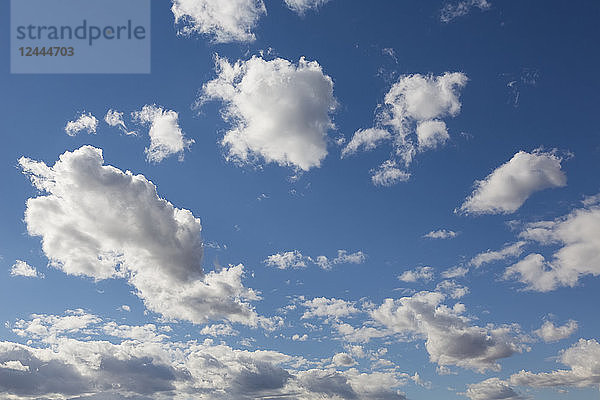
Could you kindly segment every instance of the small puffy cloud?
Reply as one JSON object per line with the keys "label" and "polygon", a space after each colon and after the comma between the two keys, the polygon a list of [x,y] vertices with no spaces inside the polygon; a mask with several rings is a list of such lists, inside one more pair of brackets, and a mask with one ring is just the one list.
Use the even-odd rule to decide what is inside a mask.
{"label": "small puffy cloud", "polygon": [[130,312],[131,310],[130,306],[128,305],[121,305],[119,308],[119,310],[127,312]]}
{"label": "small puffy cloud", "polygon": [[440,145],[442,145],[450,138],[445,122],[437,120],[429,120],[418,123],[416,130],[419,148],[424,150],[427,149],[434,149]]}
{"label": "small puffy cloud", "polygon": [[74,121],[70,121],[66,124],[65,128],[65,132],[70,136],[74,136],[78,133],[82,131],[87,131],[88,134],[95,134],[97,129],[98,121],[95,116],[90,113],[81,113],[78,118]]}
{"label": "small puffy cloud", "polygon": [[490,325],[483,327],[475,326],[470,324],[470,319],[464,315],[466,310],[464,305],[457,303],[452,308],[442,303],[446,298],[445,294],[438,292],[428,292],[424,291],[409,297],[404,297],[400,299],[386,299],[381,306],[371,311],[372,318],[395,334],[399,334],[411,337],[426,337],[425,347],[430,355],[430,361],[436,363],[442,367],[454,365],[479,371],[484,371],[490,369],[497,371],[500,367],[497,361],[522,351],[522,346],[514,336],[514,326],[504,326],[498,327]]}
{"label": "small puffy cloud", "polygon": [[16,261],[11,268],[10,273],[11,276],[19,276],[35,278],[42,278],[45,276],[38,272],[36,268],[21,260],[16,260]]}
{"label": "small puffy cloud", "polygon": [[146,157],[149,162],[160,162],[170,155],[179,154],[181,160],[183,157],[183,152],[193,144],[195,140],[186,138],[179,125],[178,117],[178,113],[172,110],[166,110],[155,105],[146,105],[139,111],[132,113],[132,117],[137,121],[145,125],[149,125],[150,147],[145,149]]}
{"label": "small puffy cloud", "polygon": [[208,335],[216,337],[221,336],[235,336],[239,334],[239,332],[231,327],[231,325],[227,324],[215,324],[206,326],[201,330],[200,335]]}
{"label": "small puffy cloud", "polygon": [[356,362],[349,354],[345,353],[336,353],[332,358],[332,363],[337,366],[345,367],[349,367],[354,365],[357,363]]}
{"label": "small puffy cloud", "polygon": [[455,3],[446,3],[442,9],[440,13],[440,20],[445,23],[450,22],[455,19],[466,15],[474,8],[478,8],[483,11],[490,9],[491,3],[487,0],[461,0]]}
{"label": "small puffy cloud", "polygon": [[593,339],[589,340],[581,339],[575,344],[566,350],[562,351],[558,358],[561,363],[570,369],[563,369],[545,373],[535,373],[524,370],[510,376],[510,383],[514,385],[538,388],[551,387],[596,387],[600,384],[600,343]]}
{"label": "small puffy cloud", "polygon": [[566,186],[567,178],[561,168],[562,158],[558,156],[556,151],[546,152],[536,150],[531,153],[520,151],[513,156],[510,160],[496,169],[482,181],[477,181],[475,190],[465,201],[457,211],[466,214],[511,214],[521,207],[526,200],[533,194],[544,189],[562,187]]}
{"label": "small puffy cloud", "polygon": [[221,100],[224,105],[222,112],[223,118],[232,125],[221,141],[221,145],[227,149],[227,159],[245,163],[261,159],[268,163],[275,163],[282,166],[289,166],[306,171],[314,167],[319,167],[327,154],[327,132],[334,127],[330,116],[336,106],[336,101],[333,95],[333,80],[324,74],[318,62],[300,59],[297,65],[287,60],[279,58],[268,61],[260,57],[254,56],[246,61],[238,61],[232,64],[224,58],[216,57],[216,66],[217,78],[204,84],[199,104],[212,100]]}
{"label": "small puffy cloud", "polygon": [[300,268],[306,268],[306,258],[298,250],[288,251],[289,252],[278,253],[271,255],[267,257],[264,262],[267,266],[274,267],[281,269]]}
{"label": "small puffy cloud", "polygon": [[441,274],[443,278],[448,279],[457,278],[466,276],[469,271],[469,268],[462,266],[456,266],[442,272],[442,274]]}
{"label": "small puffy cloud", "polygon": [[332,258],[322,255],[315,257],[305,256],[297,250],[278,253],[269,256],[263,261],[267,266],[274,267],[281,269],[293,269],[304,268],[309,264],[313,264],[327,270],[338,264],[362,264],[366,259],[366,254],[361,251],[350,253],[346,250],[338,250],[338,253],[336,257]]}
{"label": "small puffy cloud", "polygon": [[314,261],[317,265],[324,269],[331,269],[334,265],[343,264],[361,264],[365,262],[366,258],[366,254],[361,251],[353,252],[355,253],[348,253],[347,250],[338,250],[338,253],[336,257],[332,259],[330,259],[325,256],[318,256]]}
{"label": "small puffy cloud", "polygon": [[304,15],[307,11],[312,10],[319,10],[317,9],[331,0],[284,0],[286,5],[293,11],[300,15]]}
{"label": "small puffy cloud", "polygon": [[398,278],[400,280],[404,282],[416,282],[420,280],[425,281],[431,281],[434,277],[434,268],[427,266],[422,266],[424,267],[419,267],[412,270],[408,270],[402,273]]}
{"label": "small puffy cloud", "polygon": [[424,238],[435,239],[450,239],[455,237],[459,234],[458,233],[454,231],[445,229],[441,229],[439,230],[431,231],[423,236]]}
{"label": "small puffy cloud", "polygon": [[350,142],[346,145],[341,154],[342,158],[355,153],[361,148],[366,151],[376,148],[380,142],[391,139],[391,135],[386,129],[369,128],[362,130],[357,130]]}
{"label": "small puffy cloud", "polygon": [[465,395],[472,400],[524,400],[525,398],[520,395],[510,384],[497,378],[491,378],[475,384],[469,384]]}
{"label": "small puffy cloud", "polygon": [[478,254],[470,261],[470,264],[478,268],[483,265],[490,263],[504,260],[508,258],[520,256],[523,252],[523,248],[527,243],[524,241],[520,241],[506,246],[500,250],[496,251],[489,250]]}
{"label": "small puffy cloud", "polygon": [[317,317],[335,318],[336,319],[360,312],[353,303],[344,300],[332,298],[319,297],[303,302],[302,305],[307,308],[307,311],[303,314],[302,319]]}
{"label": "small puffy cloud", "polygon": [[220,318],[255,326],[259,318],[247,301],[259,299],[252,289],[245,288],[241,281],[244,270],[242,264],[206,273],[201,266],[202,258],[201,223],[189,210],[177,208],[158,196],[156,187],[142,175],[135,175],[104,164],[101,149],[85,146],[71,152],[65,152],[53,166],[23,157],[19,161],[23,171],[42,195],[28,199],[25,216],[28,234],[42,238],[42,248],[52,266],[70,275],[88,276],[98,280],[113,278],[124,278],[135,288],[135,292],[150,310],[161,314],[168,319],[181,319],[199,324]]}
{"label": "small puffy cloud", "polygon": [[378,168],[371,171],[371,180],[375,186],[382,186],[387,187],[395,185],[396,183],[408,181],[411,175],[408,173],[398,168],[396,161],[392,160],[387,160],[382,164]]}
{"label": "small puffy cloud", "polygon": [[118,127],[121,131],[127,135],[136,135],[136,132],[128,130],[126,125],[123,119],[123,113],[113,109],[109,109],[106,114],[104,119],[106,123],[110,126],[114,127]]}
{"label": "small puffy cloud", "polygon": [[452,280],[444,280],[439,283],[436,287],[436,291],[447,294],[449,296],[454,299],[458,299],[463,297],[467,295],[470,291],[468,287],[462,285]]}
{"label": "small puffy cloud", "polygon": [[415,74],[401,76],[384,97],[384,103],[378,107],[374,127],[366,130],[358,130],[343,152],[343,156],[357,152],[361,146],[366,150],[372,149],[385,139],[392,140],[395,156],[386,162],[373,174],[373,183],[387,186],[409,179],[410,174],[396,165],[401,161],[405,169],[409,167],[417,153],[431,150],[441,146],[450,138],[446,125],[442,118],[457,116],[461,108],[460,91],[469,80],[465,74],[458,72],[447,72],[439,76]]}
{"label": "small puffy cloud", "polygon": [[301,335],[297,334],[294,334],[291,339],[294,341],[304,341],[308,340],[308,335],[306,334]]}
{"label": "small puffy cloud", "polygon": [[600,276],[600,205],[596,204],[575,209],[567,215],[552,221],[544,221],[528,224],[523,231],[519,234],[520,238],[544,245],[560,246],[553,253],[551,259],[546,259],[542,254],[532,253],[506,269],[504,277],[508,279],[515,278],[527,285],[527,289],[545,292],[564,286],[574,287],[583,275]]}
{"label": "small puffy cloud", "polygon": [[553,342],[565,339],[572,335],[578,328],[577,322],[573,320],[569,320],[565,325],[559,326],[555,326],[553,322],[549,321],[545,321],[542,326],[538,329],[533,332],[545,342]]}
{"label": "small puffy cloud", "polygon": [[179,26],[178,34],[189,36],[195,34],[210,36],[214,43],[243,42],[253,42],[256,38],[252,31],[256,26],[260,18],[267,13],[266,8],[262,0],[174,0],[171,9],[175,19],[175,24]]}

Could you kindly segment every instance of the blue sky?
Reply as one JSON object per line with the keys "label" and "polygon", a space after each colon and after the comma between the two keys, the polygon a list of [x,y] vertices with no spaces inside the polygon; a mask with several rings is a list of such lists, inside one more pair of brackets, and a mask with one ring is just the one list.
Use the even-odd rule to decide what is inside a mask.
{"label": "blue sky", "polygon": [[[242,399],[269,398],[304,399],[597,399],[600,382],[600,323],[597,316],[600,267],[599,135],[597,121],[600,58],[597,51],[599,4],[595,2],[471,0],[432,1],[252,0],[151,2],[151,74],[9,74],[9,30],[4,28],[0,104],[4,144],[0,148],[0,264],[3,272],[0,281],[0,392],[7,399]],[[10,27],[8,2],[2,3],[3,26]]]}

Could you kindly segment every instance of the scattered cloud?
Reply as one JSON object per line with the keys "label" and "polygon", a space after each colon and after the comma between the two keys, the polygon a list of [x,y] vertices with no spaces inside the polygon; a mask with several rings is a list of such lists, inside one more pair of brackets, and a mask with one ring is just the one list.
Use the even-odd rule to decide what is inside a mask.
{"label": "scattered cloud", "polygon": [[313,10],[317,10],[331,0],[284,0],[285,4],[293,11],[302,16],[308,11]]}
{"label": "scattered cloud", "polygon": [[123,119],[123,113],[113,109],[109,109],[106,114],[104,119],[106,123],[110,126],[119,128],[124,134],[129,135],[136,135],[136,131],[129,131]]}
{"label": "scattered cloud", "polygon": [[562,286],[574,287],[578,282],[580,277],[585,275],[600,276],[600,204],[590,204],[574,210],[567,215],[552,221],[541,221],[528,224],[519,235],[521,239],[529,240],[542,245],[559,245],[560,247],[552,254],[552,258],[547,260],[544,256],[538,253],[532,253],[506,269],[504,276],[506,279],[515,278],[526,285],[527,290],[547,292]]}
{"label": "scattered cloud", "polygon": [[193,144],[195,140],[186,138],[179,125],[178,116],[177,112],[170,110],[166,110],[155,105],[146,105],[139,111],[132,113],[133,119],[145,125],[150,125],[149,135],[150,137],[150,147],[145,149],[146,157],[149,162],[160,162],[169,156],[174,154],[178,154],[181,161],[183,158],[183,152]]}
{"label": "scattered cloud", "polygon": [[87,131],[88,134],[95,134],[97,129],[98,121],[91,113],[87,113],[83,112],[85,113],[81,113],[75,121],[70,121],[66,124],[65,128],[65,132],[70,136],[74,136],[82,131]]}
{"label": "scattered cloud", "polygon": [[548,373],[535,373],[524,370],[510,377],[510,382],[512,385],[532,387],[536,388],[555,387],[598,387],[600,384],[600,345],[595,339],[589,340],[581,339],[571,347],[561,352],[559,356],[559,362],[569,367],[569,369],[553,371]]}
{"label": "scattered cloud", "polygon": [[375,186],[379,186],[388,187],[392,186],[400,182],[404,182],[410,180],[410,173],[404,171],[398,168],[396,161],[392,160],[387,160],[382,164],[378,168],[371,171],[372,175],[371,176],[372,181]]}
{"label": "scattered cloud", "polygon": [[469,271],[468,267],[461,266],[457,266],[449,269],[445,271],[441,274],[443,278],[448,279],[457,278],[466,276]]}
{"label": "scattered cloud", "polygon": [[520,256],[524,252],[523,247],[528,243],[525,241],[520,241],[508,245],[497,251],[488,250],[484,252],[477,254],[469,263],[477,268],[478,268],[485,264],[504,260]]}
{"label": "scattered cloud", "polygon": [[186,36],[197,34],[211,37],[213,43],[246,42],[253,42],[256,38],[252,31],[256,26],[260,18],[267,13],[263,0],[174,0],[171,9],[175,19],[175,24],[178,28],[178,34]]}
{"label": "scattered cloud", "polygon": [[298,250],[288,251],[289,252],[277,253],[269,256],[263,261],[267,266],[279,268],[279,269],[304,268],[307,266],[306,262],[308,257],[304,257]]}
{"label": "scattered cloud", "polygon": [[460,284],[455,281],[451,280],[444,280],[437,284],[435,291],[446,294],[453,299],[457,299],[461,298],[465,296],[470,292],[469,288]]}
{"label": "scattered cloud", "polygon": [[445,23],[450,22],[459,17],[467,15],[473,8],[477,8],[483,11],[489,10],[491,7],[491,3],[487,0],[461,0],[454,3],[449,2],[445,4],[440,13],[440,20]]}
{"label": "scattered cloud", "polygon": [[555,326],[553,322],[549,321],[545,321],[541,327],[537,330],[533,332],[545,342],[554,342],[565,339],[572,335],[578,328],[577,322],[573,320],[569,320],[565,325],[561,326]]}
{"label": "scattered cloud", "polygon": [[522,351],[522,346],[514,336],[514,326],[502,326],[498,327],[491,325],[481,327],[468,324],[471,320],[463,314],[466,310],[464,305],[457,303],[451,308],[442,303],[446,297],[443,293],[423,291],[409,297],[404,297],[398,300],[386,299],[382,305],[371,312],[373,319],[394,333],[415,337],[426,337],[425,346],[429,354],[431,361],[443,367],[454,365],[478,371],[493,370],[499,370],[498,360]]}
{"label": "scattered cloud", "polygon": [[269,61],[255,56],[246,61],[238,61],[232,65],[228,60],[217,56],[216,61],[217,78],[204,84],[199,104],[212,100],[219,100],[223,102],[222,116],[233,125],[221,141],[221,145],[227,149],[227,159],[243,163],[262,160],[266,163],[273,163],[306,171],[314,167],[319,167],[327,154],[327,132],[335,127],[330,117],[337,104],[333,94],[333,80],[323,73],[321,66],[315,61],[307,61],[302,57],[296,65],[284,59],[278,58]]}
{"label": "scattered cloud", "polygon": [[301,304],[308,309],[303,315],[301,319],[306,319],[316,317],[323,317],[336,319],[360,312],[353,303],[340,299],[320,297],[305,301]]}
{"label": "scattered cloud", "polygon": [[361,148],[366,151],[376,148],[380,142],[391,139],[391,134],[387,130],[375,128],[362,129],[357,130],[351,140],[342,151],[341,156],[342,158],[355,153]]}
{"label": "scattered cloud", "polygon": [[439,230],[431,231],[423,236],[424,238],[435,239],[451,239],[457,236],[458,234],[457,232],[450,230],[445,229],[441,229]]}
{"label": "scattered cloud", "polygon": [[468,79],[465,74],[458,72],[448,72],[439,76],[415,74],[401,76],[385,96],[383,105],[379,105],[374,127],[364,130],[357,130],[352,139],[342,151],[343,156],[355,154],[361,146],[365,150],[373,149],[384,140],[391,140],[395,151],[395,157],[382,164],[373,176],[373,184],[387,186],[409,179],[410,174],[399,167],[397,162],[402,162],[404,169],[408,169],[416,153],[432,150],[444,144],[450,137],[445,123],[441,118],[457,116],[462,106],[459,99],[460,91],[466,84]]}
{"label": "scattered cloud", "polygon": [[65,152],[53,166],[23,157],[19,161],[24,173],[28,175],[36,188],[46,194],[28,199],[25,214],[28,234],[42,238],[42,249],[50,261],[50,265],[70,275],[88,276],[98,280],[113,278],[124,278],[131,284],[148,309],[161,314],[166,318],[187,320],[196,323],[203,323],[209,320],[224,319],[249,325],[257,325],[258,317],[247,301],[259,299],[257,293],[243,286],[241,280],[244,270],[242,264],[206,273],[201,266],[202,258],[201,223],[189,210],[177,208],[157,194],[156,187],[142,175],[135,175],[104,164],[102,149],[86,146],[71,152]]}
{"label": "scattered cloud", "polygon": [[467,391],[465,394],[470,400],[523,400],[526,398],[523,397],[512,387],[508,383],[497,378],[491,378],[478,383],[468,385]]}
{"label": "scattered cloud", "polygon": [[338,250],[338,253],[336,257],[332,259],[330,259],[325,256],[318,256],[314,262],[319,266],[324,269],[330,269],[334,266],[340,264],[361,264],[365,262],[366,258],[366,254],[361,251],[358,251],[353,253],[349,253],[345,250]]}
{"label": "scattered cloud", "polygon": [[361,251],[350,253],[346,250],[338,250],[337,256],[333,258],[329,258],[323,255],[315,257],[305,256],[298,250],[294,250],[285,252],[277,253],[269,256],[263,261],[267,266],[274,267],[281,269],[292,269],[305,268],[309,264],[313,264],[327,270],[338,264],[361,264],[365,262],[366,258],[366,254]]}
{"label": "scattered cloud", "polygon": [[336,353],[332,358],[332,363],[337,366],[344,367],[350,367],[357,364],[356,363],[356,362],[349,354],[345,353]]}
{"label": "scattered cloud", "polygon": [[207,335],[215,337],[224,336],[236,336],[240,333],[231,327],[231,325],[227,324],[215,324],[209,325],[204,327],[200,332],[201,335]]}
{"label": "scattered cloud", "polygon": [[294,341],[304,341],[308,340],[308,335],[306,334],[301,335],[297,334],[294,334],[291,339]]}
{"label": "scattered cloud", "polygon": [[16,260],[16,261],[11,268],[10,273],[11,276],[18,276],[36,278],[44,278],[44,275],[38,272],[36,268],[21,260]]}
{"label": "scattered cloud", "polygon": [[435,120],[421,121],[417,126],[416,131],[418,143],[418,147],[423,150],[430,149],[434,149],[439,146],[444,144],[450,137],[448,133],[446,125],[443,121]]}
{"label": "scattered cloud", "polygon": [[556,150],[545,152],[539,149],[529,153],[520,150],[507,162],[496,169],[482,181],[477,181],[473,192],[465,201],[457,211],[466,214],[511,214],[521,207],[526,200],[534,193],[545,189],[563,187],[568,183],[565,173],[561,169],[562,158],[558,156]]}
{"label": "scattered cloud", "polygon": [[430,281],[434,279],[434,268],[427,266],[422,266],[424,267],[419,267],[412,270],[408,270],[403,272],[398,278],[400,280],[404,282],[416,282],[420,280],[425,281]]}

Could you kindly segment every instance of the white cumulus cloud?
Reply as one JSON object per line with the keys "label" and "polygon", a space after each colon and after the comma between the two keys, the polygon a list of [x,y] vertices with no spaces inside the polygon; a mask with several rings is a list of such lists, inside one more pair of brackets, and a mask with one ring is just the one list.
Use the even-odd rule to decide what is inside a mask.
{"label": "white cumulus cloud", "polygon": [[85,146],[72,152],[65,152],[53,166],[23,157],[18,162],[42,195],[28,199],[25,215],[28,233],[42,238],[42,248],[51,265],[71,275],[89,276],[97,280],[112,278],[124,278],[131,284],[148,309],[159,313],[168,318],[188,320],[197,324],[213,319],[225,319],[250,325],[256,325],[258,317],[246,300],[257,300],[259,295],[242,285],[243,265],[239,265],[205,273],[201,265],[202,259],[201,223],[189,210],[177,208],[157,194],[156,186],[142,175],[135,175],[104,164],[101,149]]}
{"label": "white cumulus cloud", "polygon": [[600,343],[593,339],[589,340],[581,339],[571,347],[561,352],[559,359],[560,363],[570,368],[544,373],[536,373],[524,370],[510,377],[510,383],[514,385],[539,388],[550,387],[598,387],[600,384]]}
{"label": "white cumulus cloud", "polygon": [[431,150],[441,146],[450,138],[446,125],[442,118],[457,116],[461,110],[460,91],[469,80],[465,74],[458,72],[447,72],[439,76],[415,74],[401,76],[384,97],[384,102],[378,109],[373,128],[356,131],[353,138],[342,151],[343,157],[357,152],[361,146],[366,150],[374,148],[385,139],[391,139],[394,149],[395,157],[385,162],[373,173],[373,184],[387,186],[409,179],[410,175],[407,171],[401,170],[397,163],[401,162],[405,170],[409,167],[417,153]]}
{"label": "white cumulus cloud", "polygon": [[441,229],[439,230],[435,230],[428,233],[423,236],[423,237],[431,239],[450,239],[455,237],[459,234],[458,233],[454,231],[445,229]]}
{"label": "white cumulus cloud", "polygon": [[403,272],[398,278],[400,280],[404,282],[416,282],[420,280],[424,281],[428,281],[433,280],[434,276],[434,268],[427,266],[419,267],[412,270],[408,270]]}
{"label": "white cumulus cloud", "polygon": [[97,129],[98,121],[95,116],[90,113],[81,113],[77,119],[73,121],[69,121],[65,127],[65,132],[70,136],[74,136],[78,133],[82,131],[87,131],[88,134],[95,134]]}
{"label": "white cumulus cloud", "polygon": [[219,100],[223,102],[222,114],[225,120],[231,123],[231,129],[227,131],[220,143],[227,149],[227,158],[239,162],[250,162],[261,158],[264,162],[294,167],[305,171],[320,166],[327,153],[327,132],[335,127],[330,116],[336,106],[336,101],[333,95],[333,80],[325,74],[318,62],[300,59],[297,65],[285,59],[277,58],[270,61],[254,56],[246,61],[238,61],[232,65],[227,59],[216,57],[217,78],[204,84],[199,104],[212,100]]}
{"label": "white cumulus cloud", "polygon": [[500,250],[495,251],[491,250],[486,251],[478,254],[472,259],[471,258],[470,264],[478,268],[485,264],[504,260],[508,258],[520,256],[523,252],[523,248],[527,242],[523,241],[519,241],[512,244],[507,245]]}
{"label": "white cumulus cloud", "polygon": [[467,214],[511,214],[521,207],[526,200],[533,194],[544,189],[562,187],[566,186],[567,180],[565,173],[561,169],[562,158],[558,156],[556,151],[547,152],[536,150],[531,153],[520,151],[513,156],[510,160],[496,169],[482,181],[477,181],[475,190],[465,201],[457,211]]}
{"label": "white cumulus cloud", "polygon": [[255,35],[252,31],[256,26],[260,18],[267,13],[263,0],[173,0],[171,10],[175,18],[175,24],[179,26],[178,34],[187,35],[197,34],[210,36],[215,43],[239,42],[250,42],[256,39]]}
{"label": "white cumulus cloud", "polygon": [[37,278],[39,277],[43,279],[44,275],[38,272],[36,268],[21,260],[16,260],[16,261],[11,268],[10,273],[11,276],[19,276]]}
{"label": "white cumulus cloud", "polygon": [[309,264],[313,264],[327,270],[338,264],[361,264],[365,262],[366,258],[366,254],[361,251],[350,253],[346,250],[338,250],[336,257],[332,258],[322,255],[315,257],[305,256],[298,250],[277,253],[269,256],[263,261],[267,266],[274,267],[281,269],[291,269],[305,268]]}
{"label": "white cumulus cloud", "polygon": [[371,128],[361,130],[357,130],[351,140],[342,151],[341,155],[342,158],[355,153],[361,148],[366,151],[376,148],[379,143],[383,141],[391,138],[391,134],[386,129]]}
{"label": "white cumulus cloud", "polygon": [[562,286],[575,286],[582,275],[600,276],[600,205],[594,204],[575,209],[567,215],[552,221],[542,221],[528,224],[519,236],[523,239],[532,241],[544,245],[559,246],[549,259],[538,253],[532,253],[505,270],[505,278],[516,278],[521,282],[527,285],[527,289],[531,290],[547,292]]}
{"label": "white cumulus cloud", "polygon": [[410,173],[404,171],[398,167],[396,161],[392,160],[387,160],[378,167],[379,168],[371,170],[371,179],[374,185],[387,187],[395,185],[397,183],[407,181],[410,179]]}
{"label": "white cumulus cloud", "polygon": [[394,333],[412,336],[422,336],[426,338],[425,347],[429,354],[431,361],[442,367],[454,365],[479,371],[484,371],[489,369],[496,370],[500,368],[498,360],[522,351],[522,346],[513,334],[514,326],[502,326],[498,327],[490,325],[483,327],[471,325],[469,318],[464,315],[466,310],[464,305],[457,303],[451,308],[442,303],[447,298],[443,293],[435,292],[420,292],[410,297],[404,297],[400,299],[386,299],[382,305],[371,312],[373,319]]}
{"label": "white cumulus cloud", "polygon": [[469,384],[465,395],[472,400],[524,400],[525,398],[520,395],[510,384],[497,378],[491,378],[475,384]]}
{"label": "white cumulus cloud", "polygon": [[109,109],[106,114],[104,119],[106,123],[110,126],[119,128],[121,131],[127,135],[136,135],[136,132],[132,131],[129,131],[124,121],[123,117],[123,113],[113,109]]}
{"label": "white cumulus cloud", "polygon": [[319,297],[303,302],[302,305],[308,309],[301,318],[306,319],[316,317],[336,318],[336,319],[360,312],[353,303],[344,300],[332,298]]}
{"label": "white cumulus cloud", "polygon": [[429,120],[418,123],[416,130],[418,142],[418,147],[421,149],[434,149],[440,145],[442,145],[450,138],[445,122],[437,120]]}
{"label": "white cumulus cloud", "polygon": [[179,154],[181,160],[183,157],[183,152],[193,144],[195,140],[186,138],[179,125],[178,117],[178,113],[172,110],[166,110],[155,105],[146,105],[139,111],[132,113],[132,117],[137,121],[145,125],[149,125],[150,146],[145,149],[147,160],[151,162],[160,162],[170,155]]}
{"label": "white cumulus cloud", "polygon": [[319,10],[317,9],[331,0],[284,0],[286,5],[293,11],[300,15],[304,15],[307,11],[312,10]]}
{"label": "white cumulus cloud", "polygon": [[541,327],[537,330],[533,332],[538,336],[545,342],[553,342],[565,339],[572,335],[578,328],[577,322],[573,320],[569,320],[565,325],[559,326],[554,325],[554,323],[550,321],[545,321]]}

